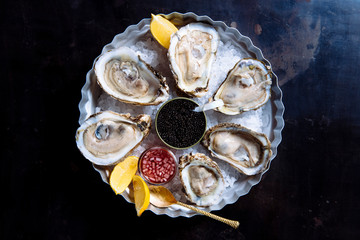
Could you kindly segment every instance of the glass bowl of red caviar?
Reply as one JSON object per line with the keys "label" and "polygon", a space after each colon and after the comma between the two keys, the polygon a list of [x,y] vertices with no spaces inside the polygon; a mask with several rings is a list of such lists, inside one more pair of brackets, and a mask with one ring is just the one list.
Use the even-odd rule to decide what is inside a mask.
{"label": "glass bowl of red caviar", "polygon": [[177,164],[176,157],[173,152],[163,147],[156,146],[148,149],[144,151],[141,155],[139,159],[138,167],[140,174],[144,180],[151,184],[156,185],[162,185],[167,183],[171,181],[175,176],[177,172]]}

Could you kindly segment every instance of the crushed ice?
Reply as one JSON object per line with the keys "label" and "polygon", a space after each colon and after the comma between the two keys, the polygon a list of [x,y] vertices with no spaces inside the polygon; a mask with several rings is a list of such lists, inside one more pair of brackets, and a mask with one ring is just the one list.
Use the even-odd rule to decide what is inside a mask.
{"label": "crushed ice", "polygon": [[[132,152],[132,155],[139,156],[146,149],[155,145],[165,146],[157,136],[155,131],[154,120],[158,109],[162,104],[155,106],[138,106],[117,101],[104,92],[99,97],[97,103],[96,112],[110,110],[121,113],[129,113],[134,116],[140,114],[147,114],[151,116],[152,120],[152,128],[148,137],[143,141],[141,145]],[[227,74],[239,60],[243,58],[242,50],[228,42],[224,44],[221,40],[218,48],[217,55],[212,67],[211,78],[208,91],[203,98],[193,99],[201,105],[207,103],[209,99],[214,93],[225,78]],[[146,39],[148,40],[139,41],[134,45],[130,46],[142,59],[166,77],[170,90],[170,99],[176,97],[175,85],[175,81],[172,76],[167,56],[167,51],[151,38]],[[211,110],[206,112],[208,123],[208,128],[220,123],[227,122],[232,122],[237,123],[258,132],[263,132],[263,108],[259,108],[258,110],[246,112],[240,115],[234,116],[230,116]],[[240,181],[243,176],[227,163],[218,159],[210,157],[218,163],[224,177],[226,187],[225,192],[232,191],[231,189],[237,181]],[[182,191],[182,186],[178,174],[173,181],[166,186],[172,191],[177,200],[185,202],[186,199]],[[172,150],[178,159],[182,155],[192,152],[200,152],[210,156],[209,152],[200,143],[191,149],[181,150]]]}

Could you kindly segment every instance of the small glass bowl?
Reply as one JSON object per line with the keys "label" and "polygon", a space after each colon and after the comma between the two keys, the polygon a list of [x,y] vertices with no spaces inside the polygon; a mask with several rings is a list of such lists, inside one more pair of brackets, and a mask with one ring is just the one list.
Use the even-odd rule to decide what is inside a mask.
{"label": "small glass bowl", "polygon": [[[163,185],[168,183],[174,178],[177,173],[177,168],[178,168],[177,164],[176,157],[173,152],[163,147],[152,147],[144,151],[141,155],[139,159],[138,165],[139,173],[144,180],[150,184],[155,185]],[[156,176],[149,176],[147,172],[151,172],[152,170]],[[149,169],[143,168],[143,167],[144,164],[149,164]],[[166,154],[168,155],[165,157],[160,155]],[[145,160],[148,163],[144,163]],[[167,172],[170,171],[170,173]]]}
{"label": "small glass bowl", "polygon": [[207,120],[205,112],[202,112],[202,113],[204,117],[204,123],[205,123],[202,135],[201,136],[195,143],[191,143],[191,145],[185,147],[181,147],[173,146],[171,145],[162,138],[158,128],[158,120],[159,114],[164,107],[165,106],[169,103],[173,101],[180,100],[180,99],[184,100],[189,101],[196,104],[196,106],[199,106],[199,104],[193,100],[185,97],[177,97],[167,101],[161,106],[157,112],[155,119],[155,126],[156,132],[158,136],[165,145],[171,148],[179,150],[182,150],[190,148],[198,144],[202,139],[205,134],[207,127]]}

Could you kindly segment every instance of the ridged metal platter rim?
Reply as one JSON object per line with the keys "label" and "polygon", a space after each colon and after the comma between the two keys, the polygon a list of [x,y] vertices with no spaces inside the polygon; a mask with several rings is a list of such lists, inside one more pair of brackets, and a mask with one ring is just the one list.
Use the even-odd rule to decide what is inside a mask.
{"label": "ridged metal platter rim", "polygon": [[[265,59],[260,49],[254,46],[250,38],[243,35],[236,29],[228,26],[223,21],[213,21],[209,16],[199,16],[191,12],[182,14],[183,13],[174,12],[166,15],[160,14],[176,24],[183,25],[192,22],[202,22],[207,23],[215,27],[221,36],[227,38],[245,49],[252,57],[262,61],[271,68],[269,60]],[[278,84],[278,80],[277,75],[273,74],[271,105],[272,115],[272,124],[270,140],[271,142],[271,149],[273,153],[270,162],[277,156],[277,149],[282,139],[281,132],[284,127],[283,113],[285,108],[282,102],[282,92]],[[86,74],[86,81],[81,91],[82,98],[79,104],[80,115],[79,120],[80,126],[91,114],[95,113],[96,101],[100,93],[94,85],[98,84],[94,80],[94,73],[93,68]],[[125,39],[127,41],[143,33],[144,29],[150,24],[150,18],[145,18],[137,24],[127,27],[125,31],[115,36],[111,43],[104,46],[102,53],[121,46]],[[226,204],[231,204],[237,201],[239,197],[247,194],[253,186],[259,183],[263,175],[270,167],[269,165],[267,170],[259,174],[249,178],[241,189],[235,189],[232,196],[221,201],[217,204],[203,209],[206,211],[221,210]],[[173,217],[191,217],[198,214],[182,207],[175,209],[171,208],[160,208],[150,205],[148,209],[158,215],[163,214]],[[94,169],[99,172],[104,182],[107,182],[109,171],[100,170],[94,166]],[[129,202],[131,202],[128,190],[121,195]]]}

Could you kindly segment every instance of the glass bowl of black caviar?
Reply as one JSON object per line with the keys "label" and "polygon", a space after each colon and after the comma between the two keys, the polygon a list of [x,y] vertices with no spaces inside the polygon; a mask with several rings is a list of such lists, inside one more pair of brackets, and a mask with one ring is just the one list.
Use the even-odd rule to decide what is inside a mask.
{"label": "glass bowl of black caviar", "polygon": [[205,134],[207,122],[205,112],[194,112],[195,107],[199,106],[196,102],[188,98],[178,97],[165,102],[160,108],[157,113],[155,121],[155,126],[157,134],[162,141],[168,146],[175,149],[187,149],[199,143]]}

